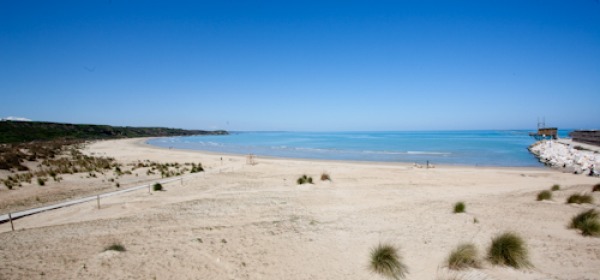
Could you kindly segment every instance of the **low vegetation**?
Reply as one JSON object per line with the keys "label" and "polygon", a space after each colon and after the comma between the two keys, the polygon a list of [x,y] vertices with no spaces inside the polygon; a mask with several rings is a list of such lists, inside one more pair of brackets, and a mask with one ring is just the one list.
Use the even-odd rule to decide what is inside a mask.
{"label": "low vegetation", "polygon": [[320,179],[322,180],[320,181],[331,181],[331,178],[329,174],[325,172],[324,171],[321,175]]}
{"label": "low vegetation", "polygon": [[550,200],[552,199],[552,192],[547,190],[546,190],[539,192],[537,196],[537,201]]}
{"label": "low vegetation", "polygon": [[587,236],[600,236],[600,222],[598,213],[593,209],[591,209],[580,213],[574,217],[572,219],[571,223],[569,227],[575,229],[581,230],[582,235]]}
{"label": "low vegetation", "polygon": [[580,204],[587,203],[593,203],[593,198],[591,195],[587,194],[573,194],[567,198],[567,203],[571,204],[572,203]]}
{"label": "low vegetation", "polygon": [[599,183],[595,185],[594,185],[592,189],[592,192],[600,191],[600,183]]}
{"label": "low vegetation", "polygon": [[451,269],[458,270],[467,268],[471,267],[476,268],[480,267],[480,262],[478,258],[478,253],[475,245],[468,243],[459,245],[455,250],[454,249],[451,253],[448,259],[448,267]]}
{"label": "low vegetation", "polygon": [[498,235],[494,238],[488,252],[488,259],[492,264],[510,266],[517,269],[530,267],[531,265],[528,259],[528,252],[525,243],[521,237],[514,233],[509,232]]}
{"label": "low vegetation", "polygon": [[155,127],[123,127],[103,125],[70,124],[64,123],[38,122],[4,121],[0,121],[0,143],[19,143],[33,141],[45,141],[61,139],[78,139],[83,140],[143,137],[179,136],[200,135],[224,135],[229,134],[225,131],[220,130],[216,131],[189,130]]}
{"label": "low vegetation", "polygon": [[204,172],[204,169],[201,163],[200,162],[197,166],[195,163],[192,163],[192,167],[190,173],[193,173]]}
{"label": "low vegetation", "polygon": [[115,251],[122,252],[126,251],[125,247],[121,244],[119,243],[115,243],[111,245],[104,248],[104,251]]}
{"label": "low vegetation", "polygon": [[302,175],[301,177],[297,179],[297,184],[301,185],[302,184],[313,184],[313,180],[312,177],[308,177],[307,175]]}
{"label": "low vegetation", "polygon": [[454,206],[454,213],[464,213],[466,207],[464,202],[457,202]]}
{"label": "low vegetation", "polygon": [[161,191],[163,190],[163,186],[159,183],[155,183],[153,186],[153,191]]}
{"label": "low vegetation", "polygon": [[390,279],[396,279],[396,280],[405,278],[405,277],[408,272],[406,265],[402,261],[402,257],[398,254],[397,249],[390,245],[383,244],[379,244],[378,246],[372,249],[370,257],[370,267],[372,271]]}
{"label": "low vegetation", "polygon": [[551,191],[556,191],[560,190],[560,185],[556,184],[551,187]]}

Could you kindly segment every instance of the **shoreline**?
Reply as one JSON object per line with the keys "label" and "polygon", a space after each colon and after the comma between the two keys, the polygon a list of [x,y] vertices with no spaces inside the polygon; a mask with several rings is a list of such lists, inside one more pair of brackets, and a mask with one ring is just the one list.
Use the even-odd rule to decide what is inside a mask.
{"label": "shoreline", "polygon": [[[310,162],[337,163],[343,164],[345,163],[386,166],[395,166],[414,167],[415,162],[405,162],[383,161],[371,161],[324,159],[301,158],[283,157],[271,156],[255,155],[261,159],[274,160]],[[438,167],[449,168],[467,168],[490,169],[500,169],[511,170],[520,169],[543,170],[555,170],[544,165],[540,166],[499,166],[452,164],[443,164],[445,163],[438,164],[431,161],[429,162],[435,166],[431,169]],[[137,144],[141,147],[163,150],[173,150],[191,152],[196,152],[200,154],[219,156],[232,156],[245,158],[247,155],[242,154],[226,153],[227,152],[220,153],[211,151],[191,149],[171,148],[173,149],[148,144],[147,141],[162,137],[145,137],[143,138],[135,138],[138,140]],[[428,168],[422,167],[423,170]]]}

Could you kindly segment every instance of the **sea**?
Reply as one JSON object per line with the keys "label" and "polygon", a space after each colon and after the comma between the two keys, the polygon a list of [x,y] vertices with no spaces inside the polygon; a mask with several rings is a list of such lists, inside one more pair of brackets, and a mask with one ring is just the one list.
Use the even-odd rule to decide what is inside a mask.
{"label": "sea", "polygon": [[[526,149],[537,140],[529,136],[530,131],[520,130],[480,130],[476,131],[398,131],[376,132],[231,132],[227,135],[192,136],[156,138],[148,140],[148,144],[166,148],[208,151],[216,153],[233,154],[306,159],[417,163],[423,165],[427,163],[450,165],[518,167],[538,167],[543,165]],[[568,137],[568,130],[558,130],[559,137]]]}

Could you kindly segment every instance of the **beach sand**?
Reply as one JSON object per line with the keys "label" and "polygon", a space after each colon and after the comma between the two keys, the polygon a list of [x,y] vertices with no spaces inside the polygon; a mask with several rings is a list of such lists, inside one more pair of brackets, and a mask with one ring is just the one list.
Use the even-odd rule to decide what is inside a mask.
{"label": "beach sand", "polygon": [[[599,207],[600,193],[593,193],[595,204],[565,205],[566,198],[573,193],[589,192],[600,179],[564,173],[547,168],[509,168],[438,166],[431,169],[417,168],[409,164],[347,162],[279,159],[257,157],[255,165],[248,165],[244,156],[224,155],[192,151],[162,149],[143,144],[143,138],[94,142],[86,147],[85,153],[113,157],[123,163],[144,160],[164,162],[201,162],[207,172],[185,175],[183,180],[163,185],[167,191],[149,193],[146,189],[102,199],[100,209],[92,202],[46,212],[16,220],[13,233],[8,222],[0,225],[0,279],[385,279],[369,270],[369,255],[372,248],[382,242],[396,245],[409,271],[406,279],[600,279],[600,238],[586,237],[567,227],[572,217],[583,210]],[[525,239],[533,268],[520,270],[484,263],[482,268],[456,272],[447,270],[445,261],[451,251],[462,242],[473,242],[483,259],[494,235],[511,230]],[[63,188],[73,196],[114,189],[111,184],[97,181],[87,190],[89,179],[74,176],[66,179]],[[556,184],[562,189],[554,192],[552,201],[537,202],[536,194]],[[62,188],[59,183],[43,188],[29,188],[20,195],[43,196],[48,188]],[[159,179],[141,174],[124,183],[124,187]],[[296,185],[296,179],[303,174],[312,175],[315,185]],[[453,206],[458,200],[466,203],[466,213],[453,214]],[[126,252],[104,251],[105,247],[118,242],[126,248]],[[323,171],[330,174],[332,181],[318,180]],[[0,201],[16,196],[2,191]]]}

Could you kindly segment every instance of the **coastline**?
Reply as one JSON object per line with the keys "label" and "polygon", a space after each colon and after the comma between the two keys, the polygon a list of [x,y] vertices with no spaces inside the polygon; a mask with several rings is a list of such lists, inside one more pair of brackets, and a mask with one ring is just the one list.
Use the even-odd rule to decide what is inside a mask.
{"label": "coastline", "polygon": [[[314,162],[348,164],[390,166],[395,166],[414,167],[415,163],[413,162],[390,161],[348,160],[326,159],[298,158],[272,156],[254,155],[261,159],[272,160],[294,161],[307,162]],[[147,143],[151,139],[161,138],[159,137],[148,137],[146,138],[137,138],[136,144],[141,147],[163,150],[174,150],[190,152],[195,152],[202,154],[216,156],[244,157],[247,155],[240,154],[222,152],[222,153],[211,151],[191,149],[187,149],[173,148],[171,149]],[[548,170],[548,166],[500,166],[453,164],[438,163],[431,161],[434,167],[453,168],[467,168],[490,169],[519,170],[525,169],[526,170]],[[424,169],[428,168],[422,167]]]}
{"label": "coastline", "polygon": [[[408,279],[570,279],[594,278],[600,274],[600,257],[596,238],[585,237],[566,226],[571,218],[582,210],[599,208],[600,192],[590,193],[596,202],[589,204],[564,204],[569,195],[589,191],[600,179],[574,175],[547,168],[483,167],[438,166],[429,170],[404,164],[263,158],[259,157],[255,165],[247,164],[244,155],[224,155],[193,151],[161,148],[145,144],[147,138],[99,141],[87,144],[83,152],[89,155],[113,157],[129,170],[132,163],[148,160],[164,163],[201,162],[206,172],[185,175],[183,180],[164,185],[166,191],[152,192],[144,189],[102,199],[98,208],[95,201],[24,217],[15,222],[16,231],[12,232],[9,223],[0,224],[0,241],[3,245],[0,261],[19,265],[0,267],[0,279],[36,279],[43,273],[46,279],[172,279],[328,279],[366,279],[374,277],[366,267],[370,250],[382,241],[398,246],[409,270]],[[457,245],[466,242],[474,243],[483,258],[494,235],[511,230],[524,238],[535,269],[518,270],[486,263],[479,269],[452,272],[445,267],[446,257]],[[2,194],[0,201],[21,191],[29,195],[61,188],[56,182],[44,187],[30,186]],[[159,174],[149,175],[143,170],[133,170],[130,182],[159,180]],[[554,183],[561,186],[550,201],[535,201],[540,191],[549,189]],[[65,176],[63,184],[77,186],[89,184],[89,180],[78,176]],[[303,174],[314,177],[314,184],[297,185],[296,179]],[[452,208],[457,201],[466,203],[466,213],[454,214]],[[105,247],[115,243],[123,244],[125,252],[104,251]],[[318,176],[325,171],[331,176],[331,181],[321,181]],[[125,179],[118,179],[127,187]]]}

